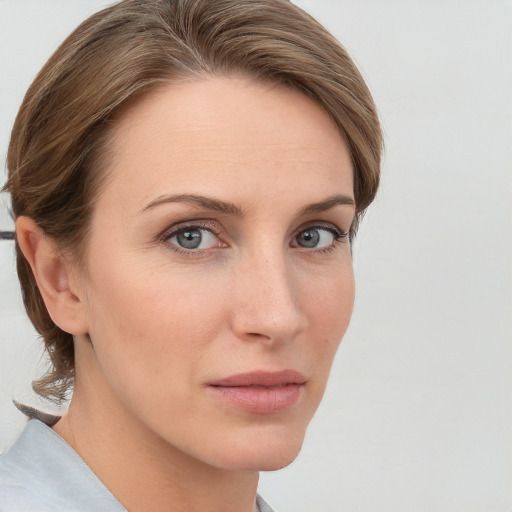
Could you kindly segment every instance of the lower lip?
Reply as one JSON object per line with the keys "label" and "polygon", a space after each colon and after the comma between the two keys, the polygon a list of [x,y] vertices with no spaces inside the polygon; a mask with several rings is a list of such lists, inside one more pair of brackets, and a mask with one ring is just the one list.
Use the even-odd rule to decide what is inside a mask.
{"label": "lower lip", "polygon": [[257,387],[249,386],[211,386],[209,387],[216,395],[250,413],[266,415],[277,413],[289,408],[295,404],[300,399],[304,385],[302,384],[289,384],[284,386],[276,388]]}

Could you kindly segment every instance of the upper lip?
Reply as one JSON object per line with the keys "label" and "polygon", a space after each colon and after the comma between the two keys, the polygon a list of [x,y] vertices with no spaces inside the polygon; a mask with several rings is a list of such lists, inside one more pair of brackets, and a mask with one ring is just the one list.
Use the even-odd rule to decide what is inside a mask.
{"label": "upper lip", "polygon": [[304,384],[307,380],[305,376],[296,370],[289,369],[275,372],[263,371],[256,371],[234,375],[211,382],[208,385],[220,387],[246,387],[253,386],[270,387],[283,386],[293,384]]}

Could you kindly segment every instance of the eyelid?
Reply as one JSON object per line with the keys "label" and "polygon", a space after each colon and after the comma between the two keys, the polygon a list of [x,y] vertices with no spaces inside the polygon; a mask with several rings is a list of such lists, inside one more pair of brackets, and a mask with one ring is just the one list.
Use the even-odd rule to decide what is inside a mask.
{"label": "eyelid", "polygon": [[213,233],[216,237],[220,237],[221,231],[218,226],[215,222],[209,219],[202,219],[200,220],[191,220],[180,222],[169,227],[164,230],[158,237],[161,242],[166,242],[172,237],[184,230],[189,229],[205,229]]}
{"label": "eyelid", "polygon": [[337,226],[337,225],[331,222],[321,221],[312,221],[302,225],[297,229],[296,229],[294,234],[300,233],[302,231],[315,228],[327,230],[340,237],[344,237],[348,236],[349,231],[345,231]]}
{"label": "eyelid", "polygon": [[[291,247],[296,248],[307,253],[312,253],[316,254],[327,253],[336,249],[338,244],[348,242],[350,245],[350,236],[349,231],[344,231],[334,224],[330,222],[320,221],[313,221],[303,225],[295,231],[292,238]],[[302,246],[297,243],[293,243],[298,235],[300,233],[309,229],[317,229],[327,231],[331,233],[333,237],[333,241],[332,244],[326,247],[319,247],[307,248]]]}

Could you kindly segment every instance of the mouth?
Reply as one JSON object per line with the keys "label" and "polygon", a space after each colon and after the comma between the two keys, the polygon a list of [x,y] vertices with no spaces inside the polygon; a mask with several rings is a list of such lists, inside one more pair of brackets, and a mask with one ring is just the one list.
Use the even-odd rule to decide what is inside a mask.
{"label": "mouth", "polygon": [[286,370],[277,372],[266,372],[262,371],[239,374],[215,381],[207,386],[215,395],[226,403],[253,414],[274,414],[290,408],[298,402],[303,394],[307,379],[304,375],[294,370]]}

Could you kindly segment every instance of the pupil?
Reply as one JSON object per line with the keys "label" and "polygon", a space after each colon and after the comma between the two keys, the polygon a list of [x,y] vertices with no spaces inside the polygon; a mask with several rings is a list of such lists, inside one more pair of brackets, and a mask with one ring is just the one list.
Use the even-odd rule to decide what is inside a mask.
{"label": "pupil", "polygon": [[200,230],[191,230],[189,231],[185,231],[177,235],[177,240],[180,246],[187,249],[194,249],[198,247],[201,243],[202,237]]}
{"label": "pupil", "polygon": [[298,241],[300,246],[311,248],[317,246],[319,241],[320,236],[317,230],[307,230],[302,232]]}

